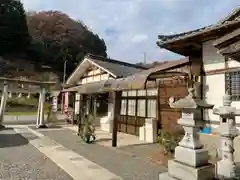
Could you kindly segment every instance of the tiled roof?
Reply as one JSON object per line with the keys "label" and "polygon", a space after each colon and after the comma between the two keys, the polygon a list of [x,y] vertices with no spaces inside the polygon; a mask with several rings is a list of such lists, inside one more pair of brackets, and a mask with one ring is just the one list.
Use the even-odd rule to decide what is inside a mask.
{"label": "tiled roof", "polygon": [[181,39],[185,39],[186,38],[191,37],[205,33],[209,31],[219,29],[223,27],[225,27],[232,24],[239,23],[240,23],[240,7],[234,9],[231,14],[230,14],[222,20],[215,24],[204,27],[194,30],[182,33],[171,35],[159,35],[158,38],[159,39],[158,44],[158,45],[162,46],[161,45],[169,42],[176,41]]}
{"label": "tiled roof", "polygon": [[[134,89],[143,89],[146,87],[146,83],[149,78],[151,78],[150,76],[155,74],[161,74],[163,79],[164,78],[167,77],[171,77],[176,72],[166,72],[166,70],[169,70],[181,66],[185,65],[190,62],[188,58],[185,58],[183,59],[172,61],[167,62],[150,69],[142,71],[138,73],[135,73],[127,77],[114,80],[113,85],[115,87],[112,87],[119,90]],[[184,73],[178,72],[178,76],[179,74],[183,74],[185,75],[187,73]],[[156,83],[150,83],[150,86],[154,85]]]}
{"label": "tiled roof", "polygon": [[102,57],[100,56],[93,55],[89,53],[87,57],[91,59],[90,60],[102,67],[116,75],[118,78],[121,77],[125,77],[131,75],[131,74],[139,72],[143,70],[147,69],[147,68],[137,65],[124,62],[111,59]]}

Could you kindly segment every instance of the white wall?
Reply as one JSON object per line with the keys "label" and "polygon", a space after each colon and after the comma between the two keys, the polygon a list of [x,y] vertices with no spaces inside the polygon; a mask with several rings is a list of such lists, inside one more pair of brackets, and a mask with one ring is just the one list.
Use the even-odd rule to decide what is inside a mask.
{"label": "white wall", "polygon": [[100,75],[101,72],[104,72],[98,68],[97,69],[86,72],[85,75],[92,76],[90,77],[84,78],[79,81],[78,83],[81,84],[85,84],[99,81],[103,80],[107,80],[109,78],[109,74],[105,73],[107,74],[102,74]]}
{"label": "white wall", "polygon": [[[213,107],[218,107],[222,105],[222,99],[225,93],[225,75],[223,72],[222,74],[208,75],[204,78],[204,83],[205,87],[204,88],[206,101],[210,104],[216,105]],[[214,41],[208,41],[203,43],[203,59],[205,73],[212,70],[223,69],[225,68],[225,57],[217,53],[217,49],[212,45]],[[212,114],[212,110],[206,110],[205,113],[205,119],[208,120],[219,121],[219,116],[214,115]],[[228,67],[235,67],[239,66],[240,68],[240,63],[236,61],[232,60],[231,59],[228,63]],[[240,108],[240,101],[235,101],[231,104],[234,106],[238,108]],[[240,119],[239,117],[236,119],[238,123],[240,123]]]}

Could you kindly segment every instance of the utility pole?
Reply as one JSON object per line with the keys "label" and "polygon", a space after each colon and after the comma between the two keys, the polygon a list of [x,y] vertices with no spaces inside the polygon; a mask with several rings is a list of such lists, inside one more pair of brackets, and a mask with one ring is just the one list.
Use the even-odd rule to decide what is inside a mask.
{"label": "utility pole", "polygon": [[[63,85],[65,85],[66,75],[66,69],[67,61],[65,58],[64,63],[64,68],[63,81]],[[64,103],[65,93],[62,93],[62,98],[61,107],[61,111],[63,115],[64,112]]]}
{"label": "utility pole", "polygon": [[63,84],[65,84],[66,76],[66,70],[67,60],[65,60],[64,63],[64,69],[63,80]]}
{"label": "utility pole", "polygon": [[147,53],[146,52],[142,53],[144,54],[144,64],[147,64]]}

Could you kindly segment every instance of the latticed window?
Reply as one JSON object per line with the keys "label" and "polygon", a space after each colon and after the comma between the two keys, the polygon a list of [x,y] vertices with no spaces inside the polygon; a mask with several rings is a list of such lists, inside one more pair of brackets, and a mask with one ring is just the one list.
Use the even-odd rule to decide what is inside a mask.
{"label": "latticed window", "polygon": [[225,74],[225,84],[226,92],[227,90],[230,95],[231,95],[233,101],[234,100],[240,100],[240,72],[230,72]]}

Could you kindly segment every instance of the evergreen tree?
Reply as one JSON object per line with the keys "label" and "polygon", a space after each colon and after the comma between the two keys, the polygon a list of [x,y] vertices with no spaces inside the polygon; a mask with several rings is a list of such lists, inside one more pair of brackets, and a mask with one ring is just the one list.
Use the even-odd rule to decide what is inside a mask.
{"label": "evergreen tree", "polygon": [[1,0],[0,3],[0,55],[8,54],[13,53],[19,52],[25,49],[26,49],[29,44],[30,40],[26,19],[25,11],[21,2],[16,0]]}

